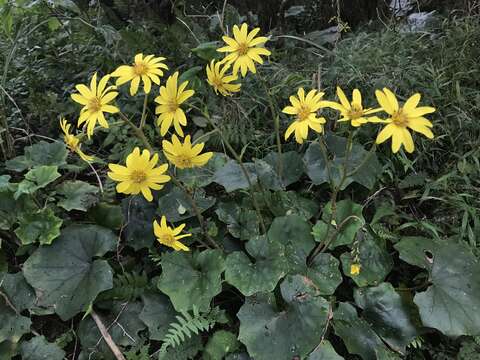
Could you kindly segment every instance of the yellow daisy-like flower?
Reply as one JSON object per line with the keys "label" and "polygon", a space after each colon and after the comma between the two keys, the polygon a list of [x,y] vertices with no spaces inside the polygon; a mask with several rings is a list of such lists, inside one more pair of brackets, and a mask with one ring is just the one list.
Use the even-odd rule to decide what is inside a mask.
{"label": "yellow daisy-like flower", "polygon": [[155,219],[153,224],[154,228],[154,233],[160,243],[164,245],[172,248],[177,251],[189,251],[189,248],[179,241],[180,239],[191,236],[193,234],[187,234],[179,235],[185,227],[185,224],[181,224],[179,227],[173,228],[167,225],[166,217],[162,216],[160,225]]}
{"label": "yellow daisy-like flower", "polygon": [[368,122],[381,122],[377,117],[369,117],[367,116],[382,110],[381,108],[374,109],[368,108],[364,109],[362,103],[362,97],[360,92],[358,89],[354,89],[352,95],[352,101],[350,102],[341,88],[337,86],[337,95],[340,101],[340,103],[329,101],[325,101],[324,104],[325,107],[329,107],[334,109],[340,111],[342,118],[338,120],[339,122],[350,121],[352,126],[357,127]]}
{"label": "yellow daisy-like flower", "polygon": [[407,152],[412,153],[414,150],[414,143],[411,135],[408,129],[418,132],[430,139],[435,138],[431,130],[433,125],[424,115],[435,112],[435,108],[427,106],[423,106],[417,107],[422,96],[418,93],[412,96],[400,107],[398,102],[394,93],[385,87],[383,91],[377,90],[375,93],[378,101],[382,109],[391,116],[383,122],[388,124],[381,130],[376,139],[376,144],[380,144],[392,137],[392,152],[397,153],[403,144]]}
{"label": "yellow daisy-like flower", "polygon": [[310,128],[317,132],[322,133],[323,131],[323,124],[327,121],[322,117],[317,117],[316,113],[320,108],[324,107],[324,101],[321,100],[325,92],[317,92],[317,90],[310,90],[306,96],[303,87],[298,90],[297,96],[290,96],[290,101],[293,106],[286,106],[281,112],[292,115],[295,115],[296,119],[287,129],[285,135],[285,140],[287,140],[294,131],[295,133],[295,139],[301,145],[308,136],[308,129]]}
{"label": "yellow daisy-like flower", "polygon": [[187,123],[186,116],[183,110],[180,106],[183,103],[189,98],[194,95],[194,90],[185,90],[188,84],[188,81],[183,82],[180,86],[177,85],[179,72],[176,72],[167,79],[166,86],[162,86],[160,89],[160,95],[154,100],[159,104],[156,108],[156,114],[160,114],[157,123],[160,127],[161,136],[164,136],[173,123],[176,133],[182,137],[184,136],[183,131],[181,126],[186,126]]}
{"label": "yellow daisy-like flower", "polygon": [[224,64],[223,60],[220,62],[216,62],[213,59],[210,64],[206,68],[207,78],[207,82],[213,87],[216,94],[220,93],[221,95],[226,96],[231,96],[232,93],[240,91],[241,84],[229,84],[233,81],[237,80],[238,76],[233,74],[225,75],[226,71],[230,68],[230,64]]}
{"label": "yellow daisy-like flower", "polygon": [[200,143],[193,146],[192,147],[190,135],[186,136],[183,145],[179,140],[177,136],[173,135],[171,143],[165,140],[162,143],[164,153],[168,160],[177,167],[181,169],[204,166],[210,159],[214,154],[211,152],[200,154],[204,147],[204,143]]}
{"label": "yellow daisy-like flower", "polygon": [[81,149],[80,139],[76,136],[70,133],[71,124],[68,123],[66,119],[61,119],[60,126],[64,134],[64,141],[67,146],[70,150],[70,151],[74,152],[80,156],[80,158],[87,162],[91,162],[94,159],[93,156],[86,155]]}
{"label": "yellow daisy-like flower", "polygon": [[158,154],[154,154],[152,159],[148,150],[144,150],[140,154],[140,150],[137,146],[127,157],[126,162],[126,166],[115,164],[109,164],[110,171],[107,175],[113,180],[119,182],[116,187],[117,192],[127,194],[137,194],[142,193],[146,200],[150,201],[154,200],[150,189],[159,190],[163,189],[163,183],[170,181],[170,176],[164,174],[168,168],[168,163],[155,167],[158,161]]}
{"label": "yellow daisy-like flower", "polygon": [[130,93],[132,96],[136,94],[139,88],[140,80],[143,82],[144,90],[146,94],[150,93],[152,82],[160,86],[160,77],[164,75],[162,69],[168,70],[168,66],[162,62],[166,59],[163,57],[154,57],[154,55],[150,55],[144,56],[140,53],[135,56],[133,65],[123,65],[117,68],[111,75],[111,76],[119,78],[116,81],[116,85],[119,86],[131,80],[130,89]]}
{"label": "yellow daisy-like flower", "polygon": [[350,275],[355,276],[359,275],[361,270],[361,265],[357,263],[352,263],[350,267]]}
{"label": "yellow daisy-like flower", "polygon": [[78,121],[78,127],[85,122],[87,126],[87,136],[90,138],[93,134],[94,129],[98,120],[101,126],[105,128],[109,128],[109,125],[105,118],[104,113],[116,113],[120,110],[115,106],[108,104],[117,97],[118,93],[117,91],[111,91],[117,88],[114,86],[106,86],[110,78],[110,74],[102,77],[97,86],[97,73],[95,73],[92,78],[89,87],[83,84],[76,85],[76,89],[80,92],[71,95],[72,99],[83,106]]}
{"label": "yellow daisy-like flower", "polygon": [[256,73],[255,62],[263,65],[263,60],[260,55],[268,56],[272,53],[261,45],[268,41],[268,37],[255,37],[261,29],[257,27],[250,32],[248,32],[248,26],[245,22],[240,28],[236,25],[233,26],[233,32],[234,38],[223,36],[222,38],[227,45],[216,50],[220,52],[230,53],[225,57],[225,61],[229,63],[233,63],[233,75],[237,74],[240,68],[243,77],[245,77],[249,69],[252,73]]}

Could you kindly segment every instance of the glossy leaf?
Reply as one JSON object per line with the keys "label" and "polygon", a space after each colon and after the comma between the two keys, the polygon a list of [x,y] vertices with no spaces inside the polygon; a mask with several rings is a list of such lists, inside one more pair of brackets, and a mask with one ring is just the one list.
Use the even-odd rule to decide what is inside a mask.
{"label": "glossy leaf", "polygon": [[82,181],[64,181],[60,186],[57,193],[63,197],[58,203],[58,205],[68,211],[74,210],[85,211],[94,204],[98,199],[96,195],[98,191],[98,188],[87,183]]}

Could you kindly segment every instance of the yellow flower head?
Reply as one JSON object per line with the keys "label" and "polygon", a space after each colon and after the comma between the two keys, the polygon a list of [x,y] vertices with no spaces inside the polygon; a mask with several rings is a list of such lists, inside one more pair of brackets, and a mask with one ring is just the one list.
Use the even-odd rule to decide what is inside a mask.
{"label": "yellow flower head", "polygon": [[182,223],[179,227],[173,228],[167,225],[166,218],[165,216],[162,216],[160,226],[156,220],[155,220],[153,224],[154,228],[154,233],[160,243],[164,245],[172,248],[177,251],[189,251],[189,248],[180,242],[179,240],[183,238],[191,236],[193,234],[187,234],[179,235],[186,225]]}
{"label": "yellow flower head", "polygon": [[164,136],[173,123],[176,133],[182,137],[183,137],[183,131],[181,126],[186,126],[187,122],[185,113],[179,106],[187,100],[187,99],[194,95],[194,90],[185,90],[188,84],[188,81],[183,82],[180,86],[177,85],[179,72],[176,72],[167,79],[166,86],[162,86],[160,89],[160,95],[154,100],[159,104],[156,108],[156,114],[160,114],[157,123],[160,127],[161,136]]}
{"label": "yellow flower head", "polygon": [[97,86],[97,73],[95,73],[92,78],[90,84],[90,88],[83,84],[76,85],[76,89],[80,92],[71,95],[72,99],[79,104],[83,105],[78,122],[78,126],[85,122],[87,126],[87,134],[89,138],[93,135],[93,132],[97,122],[104,128],[110,128],[105,118],[104,113],[115,113],[119,112],[119,108],[108,104],[117,97],[118,93],[117,91],[111,91],[117,88],[113,86],[106,87],[111,75],[109,75],[102,77]]}
{"label": "yellow flower head", "polygon": [[137,194],[142,193],[146,200],[152,201],[153,197],[150,189],[159,190],[163,189],[163,183],[170,181],[170,176],[164,174],[167,170],[169,164],[164,164],[158,167],[155,167],[158,161],[158,154],[154,154],[151,159],[149,150],[144,150],[140,154],[140,150],[137,146],[127,157],[126,162],[126,166],[115,164],[109,164],[110,171],[107,175],[113,180],[119,182],[116,188],[117,192],[127,194]]}
{"label": "yellow flower head", "polygon": [[238,76],[233,74],[225,75],[226,71],[230,68],[230,64],[226,64],[222,66],[223,61],[219,62],[215,62],[213,59],[210,64],[206,68],[207,77],[207,81],[214,89],[215,93],[219,93],[224,96],[230,96],[234,92],[240,91],[241,84],[229,84],[233,81],[237,80]]}
{"label": "yellow flower head", "polygon": [[91,162],[93,160],[93,156],[86,155],[81,149],[80,139],[76,136],[70,133],[69,131],[71,127],[71,124],[67,123],[67,119],[62,119],[60,122],[60,126],[64,134],[64,141],[67,146],[70,150],[71,151],[77,153],[80,157],[82,159],[87,162]]}
{"label": "yellow flower head", "polygon": [[423,116],[434,112],[435,108],[427,106],[417,107],[422,96],[418,93],[412,96],[400,107],[395,94],[385,87],[383,91],[377,90],[375,94],[379,103],[382,108],[390,117],[382,122],[389,124],[381,130],[376,139],[376,144],[380,144],[392,137],[392,152],[397,153],[403,144],[407,152],[412,153],[414,150],[414,143],[411,135],[408,129],[418,132],[426,136],[427,138],[432,139],[434,135],[431,130],[433,124]]}
{"label": "yellow flower head", "polygon": [[256,74],[255,61],[263,65],[263,60],[260,55],[270,56],[271,52],[267,49],[263,47],[263,44],[268,41],[267,37],[255,37],[260,30],[260,28],[256,28],[249,32],[247,24],[243,23],[240,28],[236,25],[233,26],[233,32],[234,38],[223,36],[222,38],[227,45],[218,49],[216,51],[230,53],[225,57],[225,61],[229,63],[233,63],[233,73],[235,76],[240,68],[243,77],[245,77],[248,70]]}
{"label": "yellow flower head", "polygon": [[295,121],[287,128],[285,135],[285,140],[287,140],[294,131],[295,133],[295,138],[298,143],[302,144],[304,140],[308,138],[308,129],[310,128],[317,132],[322,133],[324,129],[322,125],[326,122],[325,118],[316,116],[317,111],[324,106],[324,101],[320,100],[324,94],[323,92],[317,92],[317,90],[310,90],[306,96],[303,87],[298,90],[297,96],[290,96],[290,101],[293,106],[286,106],[281,112],[292,115],[295,115]]}
{"label": "yellow flower head", "polygon": [[325,107],[329,107],[334,109],[340,111],[342,117],[338,122],[350,121],[352,126],[357,127],[368,122],[379,122],[380,120],[376,117],[368,117],[368,115],[381,111],[381,108],[373,109],[370,108],[364,109],[362,103],[362,97],[360,92],[358,89],[354,89],[352,95],[352,101],[350,102],[341,88],[337,86],[337,95],[340,101],[340,103],[329,101],[325,101],[324,104]]}
{"label": "yellow flower head", "polygon": [[192,146],[191,142],[190,135],[186,136],[183,145],[179,140],[177,136],[173,135],[171,143],[165,140],[162,143],[164,153],[168,160],[180,169],[199,167],[204,166],[213,155],[212,151],[202,154],[200,154],[204,147],[204,143],[200,143]]}
{"label": "yellow flower head", "polygon": [[135,56],[133,65],[123,65],[117,68],[111,75],[111,76],[119,78],[116,81],[116,85],[119,86],[131,80],[130,89],[130,93],[132,96],[136,94],[139,88],[140,80],[142,80],[145,93],[149,93],[151,89],[151,82],[155,83],[156,85],[160,85],[160,77],[164,75],[162,69],[168,69],[168,66],[162,62],[166,58],[162,57],[154,57],[154,55],[150,55],[144,56],[140,53]]}
{"label": "yellow flower head", "polygon": [[357,263],[352,263],[350,267],[350,275],[355,276],[360,274],[361,269],[361,265]]}

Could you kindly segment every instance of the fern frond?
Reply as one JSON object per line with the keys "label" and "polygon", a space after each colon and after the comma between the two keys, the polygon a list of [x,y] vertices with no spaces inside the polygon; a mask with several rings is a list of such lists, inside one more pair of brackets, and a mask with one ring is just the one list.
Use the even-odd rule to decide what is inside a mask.
{"label": "fern frond", "polygon": [[140,297],[145,291],[149,287],[147,275],[144,273],[131,272],[133,273],[127,273],[121,274],[115,277],[113,281],[113,288],[101,294],[99,297],[100,300],[109,300],[132,301]]}
{"label": "fern frond", "polygon": [[211,311],[205,314],[200,313],[197,307],[194,306],[192,313],[186,312],[182,312],[181,314],[176,316],[177,322],[171,323],[167,332],[164,338],[160,353],[165,353],[169,347],[175,348],[185,341],[187,339],[191,338],[193,334],[197,335],[201,332],[210,330],[223,314],[223,311],[217,308],[212,309]]}

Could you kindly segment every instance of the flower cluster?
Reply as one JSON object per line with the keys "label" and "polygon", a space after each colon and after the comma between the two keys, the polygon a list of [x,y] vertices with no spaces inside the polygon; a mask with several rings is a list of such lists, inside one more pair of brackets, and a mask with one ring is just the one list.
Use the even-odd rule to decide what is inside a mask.
{"label": "flower cluster", "polygon": [[[323,133],[323,126],[326,122],[325,118],[318,116],[318,111],[323,108],[330,108],[340,112],[341,118],[337,121],[342,122],[349,121],[353,127],[359,127],[368,123],[381,123],[387,125],[377,134],[376,143],[380,144],[392,137],[391,149],[395,154],[403,146],[408,153],[414,152],[414,142],[409,130],[420,133],[432,140],[434,136],[431,130],[433,124],[423,116],[434,112],[435,108],[427,106],[418,106],[421,96],[418,92],[412,96],[401,106],[393,92],[386,88],[375,92],[379,107],[375,108],[363,108],[362,97],[359,89],[354,89],[352,95],[352,101],[349,100],[341,88],[337,87],[338,102],[322,100],[324,93],[316,90],[310,90],[306,96],[303,88],[298,89],[297,96],[290,96],[291,106],[286,106],[282,112],[296,117],[284,134],[286,141],[294,132],[296,141],[301,144],[308,138],[308,132],[309,128],[319,133]],[[387,117],[383,119],[375,115],[382,111],[386,113]]]}

